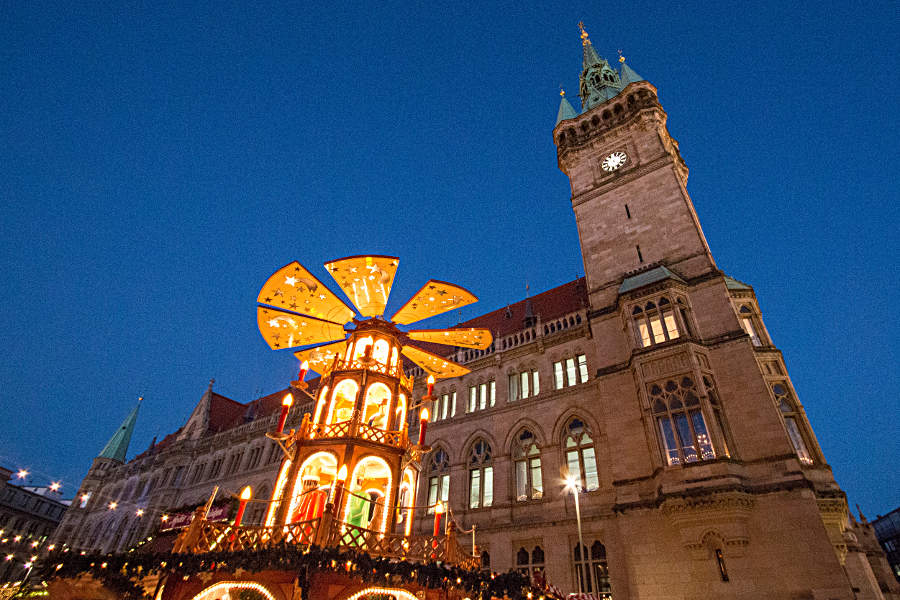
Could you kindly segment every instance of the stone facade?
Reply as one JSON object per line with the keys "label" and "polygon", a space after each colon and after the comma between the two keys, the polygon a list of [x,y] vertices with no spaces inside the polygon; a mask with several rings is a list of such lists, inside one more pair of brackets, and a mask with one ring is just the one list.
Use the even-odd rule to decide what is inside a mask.
{"label": "stone facade", "polygon": [[[220,488],[217,500],[223,500],[238,492],[246,485],[251,485],[256,499],[247,509],[244,522],[248,524],[262,523],[268,500],[283,454],[279,447],[264,435],[275,426],[283,396],[290,391],[297,400],[288,415],[287,427],[295,426],[312,407],[310,397],[296,389],[285,390],[242,404],[213,392],[211,383],[182,428],[124,464],[107,458],[96,458],[81,485],[75,501],[54,535],[54,543],[67,545],[74,550],[124,551],[160,530],[162,516],[179,509],[190,513],[190,508],[206,502],[215,486]],[[109,509],[113,501],[117,508]]]}
{"label": "stone facade", "polygon": [[[714,262],[686,187],[688,171],[670,134],[656,88],[623,69],[622,89],[577,115],[569,108],[553,132],[560,168],[569,176],[586,277],[460,325],[491,328],[495,340],[488,350],[457,349],[449,356],[472,370],[466,376],[437,383],[427,441],[432,447],[417,485],[417,533],[431,528],[430,507],[443,498],[463,531],[473,528],[486,567],[499,571],[516,568],[537,574],[565,592],[582,589],[621,598],[676,599],[697,597],[799,599],[898,598],[873,548],[861,546],[847,503],[816,440],[780,352],[768,334],[752,287],[725,275]],[[75,548],[125,549],[155,529],[160,512],[205,501],[214,483],[231,493],[250,483],[259,498],[268,498],[282,454],[263,434],[275,423],[270,409],[246,416],[246,423],[220,430],[213,426],[218,411],[233,413],[270,405],[281,393],[243,405],[214,394],[210,388],[180,431],[126,464],[97,458],[81,488],[92,497],[68,513],[57,538]],[[109,501],[145,506],[155,517],[143,520],[107,509]],[[578,491],[584,549],[580,548],[575,496],[561,484],[567,475]],[[311,405],[298,402],[290,415],[295,425]],[[262,521],[263,505],[249,511],[248,523]],[[421,370],[408,369],[422,386]],[[620,152],[618,163],[606,162]]]}

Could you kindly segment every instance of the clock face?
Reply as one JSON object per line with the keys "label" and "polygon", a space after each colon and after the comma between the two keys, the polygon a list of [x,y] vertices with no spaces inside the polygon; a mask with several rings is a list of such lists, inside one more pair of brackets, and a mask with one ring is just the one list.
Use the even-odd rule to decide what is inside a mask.
{"label": "clock face", "polygon": [[604,158],[601,165],[605,172],[612,172],[622,167],[626,162],[628,157],[624,151],[616,151]]}

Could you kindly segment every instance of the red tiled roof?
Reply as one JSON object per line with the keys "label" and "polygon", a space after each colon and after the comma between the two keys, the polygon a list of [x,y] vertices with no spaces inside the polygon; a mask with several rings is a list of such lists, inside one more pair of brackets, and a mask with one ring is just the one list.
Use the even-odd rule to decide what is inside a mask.
{"label": "red tiled roof", "polygon": [[[588,303],[585,281],[583,277],[548,290],[530,298],[533,314],[544,323],[586,307]],[[524,329],[527,299],[517,302],[456,325],[454,328],[489,328],[495,340]],[[432,343],[413,341],[412,344],[439,355],[448,356],[454,352],[453,347]],[[407,368],[415,365],[404,357],[404,363]]]}
{"label": "red tiled roof", "polygon": [[[575,280],[548,290],[530,298],[534,316],[546,322],[569,313],[579,310],[587,306],[588,302],[585,280],[581,277]],[[457,327],[485,328],[490,330],[495,338],[502,337],[514,332],[524,329],[523,322],[525,318],[526,299],[459,324]]]}
{"label": "red tiled roof", "polygon": [[233,427],[235,422],[243,422],[243,417],[248,407],[244,404],[213,392],[211,396],[209,408],[209,416],[208,431],[216,433]]}

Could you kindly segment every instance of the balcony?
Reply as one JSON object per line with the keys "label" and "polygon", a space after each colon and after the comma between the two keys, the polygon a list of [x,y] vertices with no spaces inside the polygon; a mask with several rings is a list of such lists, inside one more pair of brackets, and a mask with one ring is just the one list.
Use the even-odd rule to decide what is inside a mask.
{"label": "balcony", "polygon": [[354,438],[361,439],[402,449],[408,446],[407,430],[388,431],[362,423],[356,423],[352,420],[329,424],[317,424],[308,426],[308,439],[333,439]]}
{"label": "balcony", "polygon": [[212,522],[197,518],[184,530],[175,545],[174,552],[201,553],[223,551],[256,551],[283,544],[305,547],[313,545],[363,552],[373,556],[420,562],[439,561],[468,569],[480,569],[480,556],[468,554],[458,543],[455,524],[451,523],[446,535],[433,536],[381,533],[339,521],[327,513],[320,518],[281,526],[242,526],[235,529],[230,523]]}

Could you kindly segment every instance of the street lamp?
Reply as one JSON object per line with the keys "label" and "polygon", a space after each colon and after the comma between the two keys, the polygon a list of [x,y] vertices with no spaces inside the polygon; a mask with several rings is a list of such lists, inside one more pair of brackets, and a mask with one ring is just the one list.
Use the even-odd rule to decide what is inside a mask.
{"label": "street lamp", "polygon": [[[593,570],[591,567],[590,561],[585,554],[587,549],[583,541],[580,512],[579,498],[580,486],[579,478],[568,472],[565,478],[565,489],[573,494],[575,505],[579,546],[579,554],[581,557],[583,565],[583,569],[588,569],[591,579],[592,587],[592,591],[596,589]],[[578,586],[579,594],[583,593],[582,579],[584,575],[582,570],[582,577],[578,577]]]}

